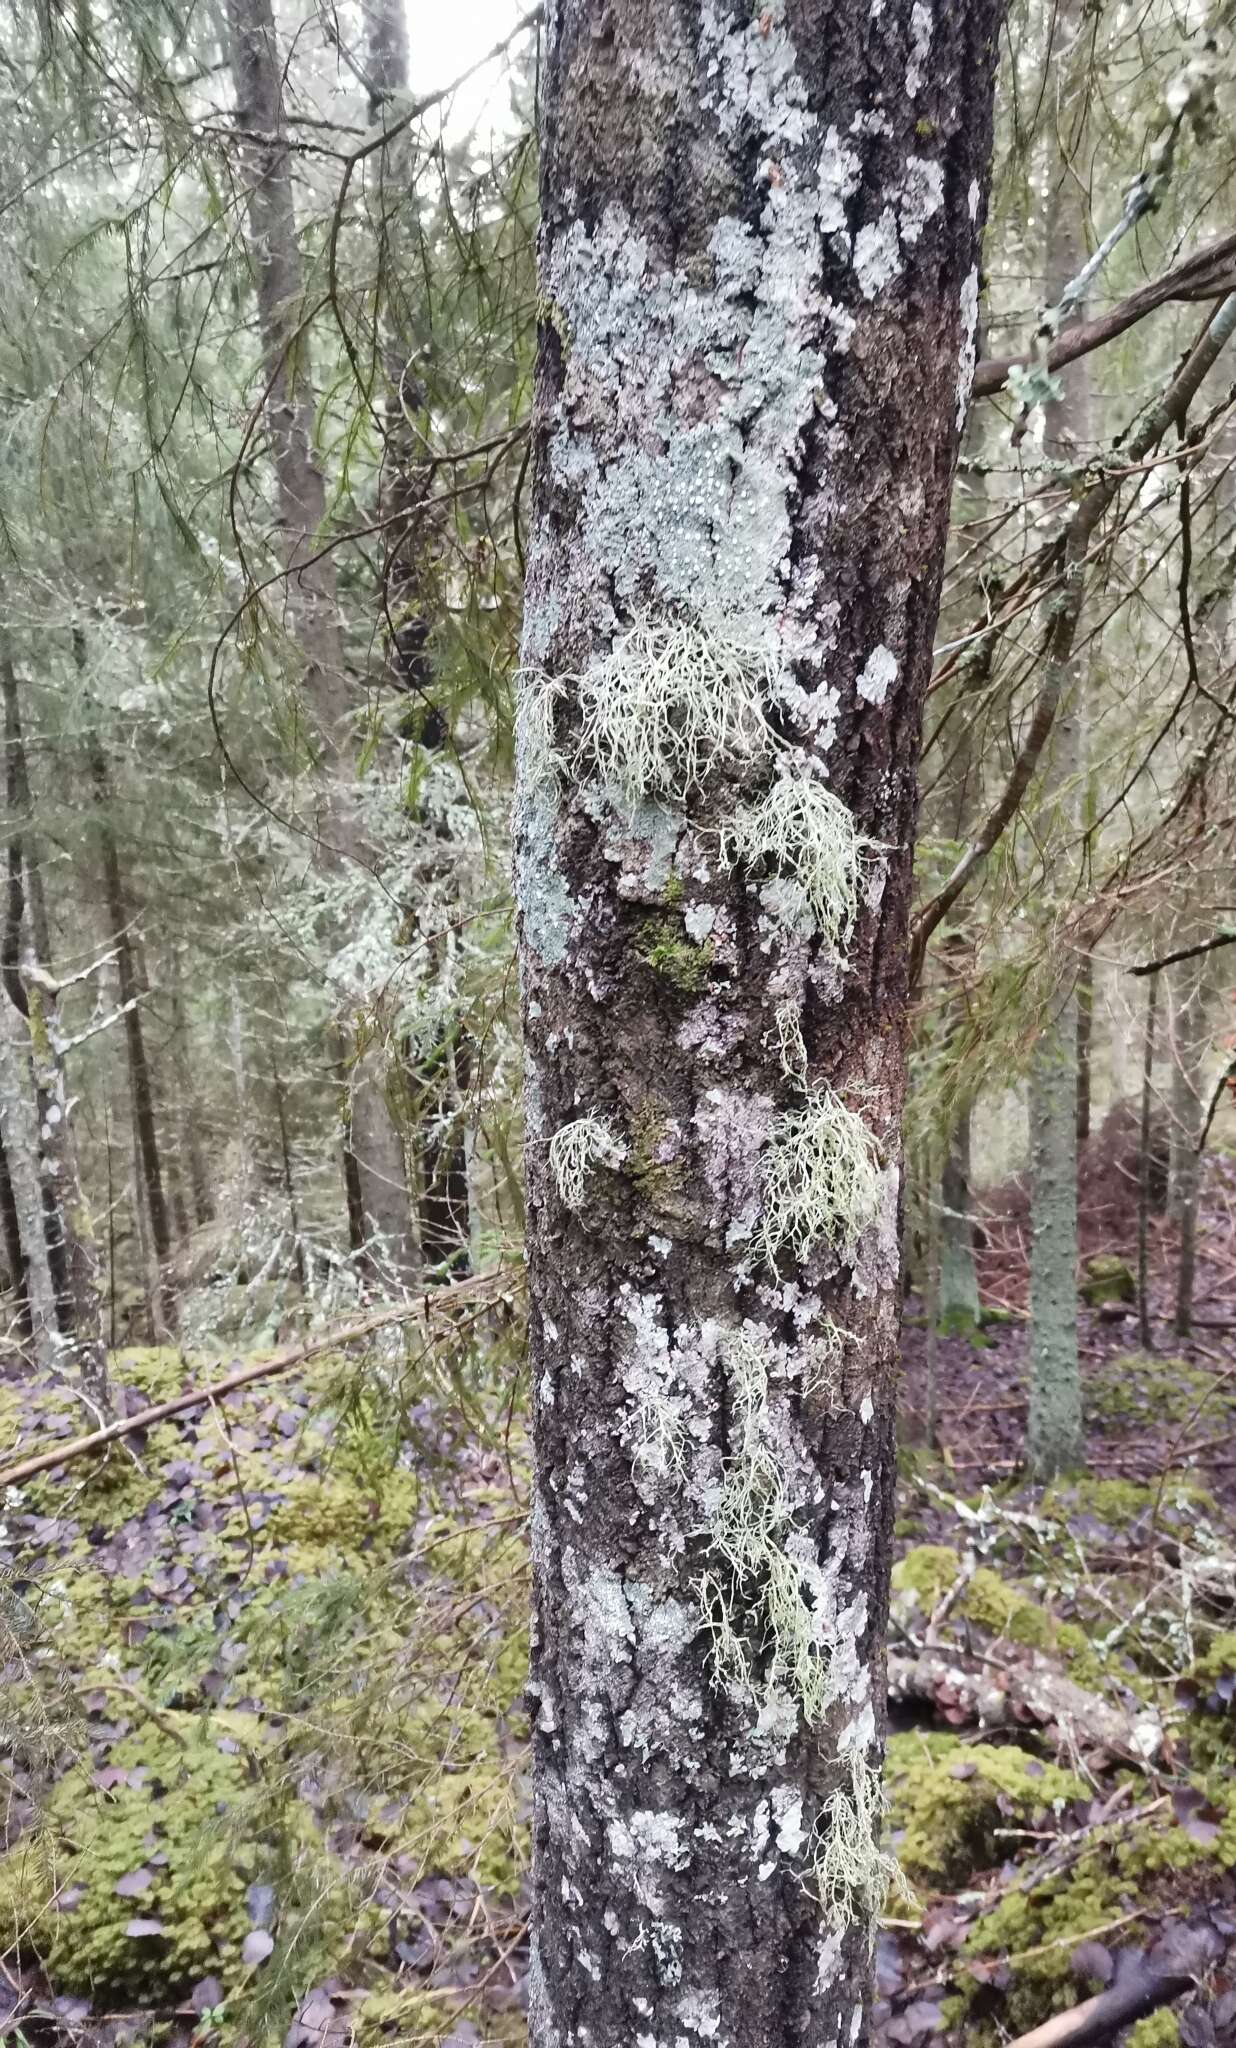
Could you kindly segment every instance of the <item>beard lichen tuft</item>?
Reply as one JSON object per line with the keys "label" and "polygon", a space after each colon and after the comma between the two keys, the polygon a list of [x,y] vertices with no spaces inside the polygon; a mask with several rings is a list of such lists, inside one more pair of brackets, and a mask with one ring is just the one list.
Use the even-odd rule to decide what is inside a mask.
{"label": "beard lichen tuft", "polygon": [[882,1181],[875,1138],[862,1119],[827,1086],[813,1095],[803,1107],[782,1114],[764,1154],[763,1217],[759,1240],[768,1263],[775,1268],[778,1255],[786,1249],[801,1263],[822,1240],[846,1257],[852,1256],[860,1237],[880,1213]]}
{"label": "beard lichen tuft", "polygon": [[796,1705],[807,1727],[817,1724],[837,1696],[834,1670],[837,1620],[832,1589],[821,1568],[810,1532],[799,1526],[792,1489],[777,1442],[769,1404],[769,1375],[777,1366],[777,1352],[757,1326],[745,1324],[726,1338],[724,1353],[734,1411],[737,1443],[723,1465],[720,1486],[707,1523],[711,1559],[695,1584],[717,1683],[734,1697],[753,1698],[762,1704],[788,1699]]}
{"label": "beard lichen tuft", "polygon": [[847,805],[822,783],[810,776],[783,772],[759,800],[739,806],[721,834],[723,855],[729,864],[758,869],[767,864],[799,884],[820,936],[839,954],[848,942],[858,915],[860,892],[867,870],[882,848],[860,832]]}
{"label": "beard lichen tuft", "polygon": [[721,772],[769,758],[775,745],[764,707],[776,681],[777,667],[771,655],[734,620],[692,621],[682,617],[646,615],[617,636],[608,652],[577,681],[580,724],[575,744],[575,766],[590,770],[632,808],[647,799],[665,798],[681,802],[703,785],[714,766]]}
{"label": "beard lichen tuft", "polygon": [[588,1179],[593,1168],[598,1165],[618,1167],[626,1156],[626,1149],[602,1118],[590,1113],[560,1128],[551,1139],[549,1146],[549,1163],[560,1198],[568,1209],[576,1212],[583,1207],[587,1194]]}
{"label": "beard lichen tuft", "polygon": [[812,1838],[810,1882],[827,1920],[837,1931],[866,1923],[874,1940],[877,1923],[891,1892],[898,1892],[910,1902],[914,1899],[895,1856],[880,1844],[879,1832],[886,1804],[880,1773],[872,1767],[864,1750],[853,1746],[842,1759],[848,1767],[849,1783],[840,1785],[822,1807]]}

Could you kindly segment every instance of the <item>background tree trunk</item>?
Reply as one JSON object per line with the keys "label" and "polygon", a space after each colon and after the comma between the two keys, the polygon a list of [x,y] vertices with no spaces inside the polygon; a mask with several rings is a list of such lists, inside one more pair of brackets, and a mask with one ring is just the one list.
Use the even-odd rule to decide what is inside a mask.
{"label": "background tree trunk", "polygon": [[[107,1354],[102,1332],[93,1227],[81,1180],[64,1071],[56,986],[49,970],[49,933],[37,853],[16,669],[7,655],[0,662],[0,686],[3,690],[7,804],[9,820],[8,885],[2,953],[4,989],[24,1028],[16,1036],[26,1043],[15,1054],[14,1089],[21,1095],[22,1069],[27,1067],[34,1091],[36,1156],[48,1274],[53,1293],[56,1334],[73,1363],[84,1394],[100,1416],[109,1413]],[[28,1235],[13,1189],[19,1234]],[[28,1276],[35,1249],[26,1242],[25,1269]]]}
{"label": "background tree trunk", "polygon": [[[530,2031],[535,2048],[720,2034],[736,2048],[869,2039],[871,1929],[886,1877],[875,1838],[898,1315],[898,1125],[903,1093],[907,907],[920,713],[939,598],[954,453],[971,371],[997,8],[849,5],[687,10],[552,0],[545,33],[536,492],[528,571],[516,821],[527,1082],[531,1379],[535,1390],[534,1911]],[[891,850],[877,858],[846,839],[854,828]],[[766,803],[799,821],[774,832]]]}
{"label": "background tree trunk", "polygon": [[[170,1270],[172,1242],[155,1113],[154,1091],[140,1006],[145,987],[137,965],[137,957],[115,835],[107,815],[112,793],[106,758],[97,733],[92,730],[87,735],[87,752],[98,816],[98,845],[109,936],[114,952],[126,1052],[137,1156],[150,1231],[155,1277],[151,1307],[158,1334],[174,1327],[176,1305]],[[78,633],[79,666],[85,666],[84,639]]]}
{"label": "background tree trunk", "polygon": [[[340,629],[334,557],[318,545],[326,523],[326,487],[314,454],[312,385],[307,340],[299,325],[303,285],[289,153],[285,142],[281,60],[271,0],[227,0],[238,128],[245,139],[251,181],[248,196],[250,247],[266,373],[265,408],[277,483],[290,633],[304,661],[302,687],[320,754],[314,858],[321,874],[336,875],[346,863],[364,859],[364,847],[356,807],[353,716]],[[363,1218],[363,1238],[380,1278],[412,1283],[419,1273],[401,1134],[387,1104],[382,1047],[374,1045],[358,1050],[350,1063],[351,1143]]]}
{"label": "background tree trunk", "polygon": [[[1030,1070],[1031,1224],[1028,1455],[1032,1471],[1042,1479],[1080,1465],[1084,1454],[1077,1323],[1077,1142],[1079,1107],[1079,1018],[1075,959],[1054,962],[1056,981],[1048,1013],[1036,1036]],[[1076,876],[1072,845],[1079,819],[1080,738],[1085,655],[1073,664],[1068,693],[1053,726],[1043,792],[1050,844],[1053,812],[1057,846],[1068,846],[1068,859],[1058,851],[1044,880],[1047,915],[1054,921],[1068,905]],[[1084,112],[1076,114],[1061,131],[1061,160],[1057,167],[1048,211],[1047,303],[1053,307],[1086,260],[1084,189],[1074,160],[1085,134]],[[1093,435],[1088,362],[1084,359],[1062,373],[1063,396],[1046,407],[1045,452],[1062,462],[1083,461]],[[1066,76],[1079,75],[1073,47],[1081,17],[1079,7],[1062,7],[1055,26]],[[1084,107],[1084,78],[1077,90]]]}
{"label": "background tree trunk", "polygon": [[45,1372],[55,1365],[58,1353],[57,1297],[51,1271],[38,1141],[38,1123],[33,1104],[26,1029],[19,1012],[8,1000],[0,1000],[0,1132],[19,1231],[26,1299],[28,1303],[36,1364]]}

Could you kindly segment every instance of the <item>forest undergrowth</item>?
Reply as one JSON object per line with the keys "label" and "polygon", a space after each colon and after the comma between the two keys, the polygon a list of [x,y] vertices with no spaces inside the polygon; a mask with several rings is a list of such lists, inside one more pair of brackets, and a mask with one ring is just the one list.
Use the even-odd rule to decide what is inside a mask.
{"label": "forest undergrowth", "polygon": [[[473,1283],[396,1331],[229,1394],[7,1491],[0,1542],[5,1808],[0,2033],[21,2048],[171,2048],[521,2042],[527,1953],[526,1478],[518,1285],[514,1272]],[[1025,1325],[1016,1290],[1018,1189],[997,1190],[986,1202],[983,1328],[935,1344],[935,1442],[922,1441],[925,1336],[919,1302],[907,1303],[903,1442],[890,1640],[889,1836],[914,1895],[891,1903],[877,1942],[879,2040],[995,2048],[1150,1958],[1196,1981],[1187,1998],[1126,2030],[1133,2048],[1224,2043],[1236,2025],[1236,1486],[1236,1351],[1221,1323],[1236,1312],[1236,1168],[1219,1157],[1209,1175],[1196,1336],[1146,1356],[1114,1266],[1128,1258],[1132,1203],[1084,1220],[1084,1256],[1109,1258],[1107,1298],[1083,1312],[1088,1471],[1043,1491],[1017,1475]],[[0,1463],[7,1467],[80,1432],[79,1404],[21,1376],[15,1358],[0,1387]],[[209,1378],[205,1362],[164,1346],[115,1353],[112,1372],[126,1413]],[[1167,1302],[1173,1232],[1154,1222],[1151,1267]]]}

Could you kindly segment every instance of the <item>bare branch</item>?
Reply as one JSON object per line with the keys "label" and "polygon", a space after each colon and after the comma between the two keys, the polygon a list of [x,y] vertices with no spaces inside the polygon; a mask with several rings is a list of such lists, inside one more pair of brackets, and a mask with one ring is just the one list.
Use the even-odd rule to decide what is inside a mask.
{"label": "bare branch", "polygon": [[[1101,348],[1167,302],[1195,302],[1222,297],[1236,288],[1236,232],[1208,243],[1158,278],[1140,287],[1102,315],[1078,323],[1061,334],[1048,351],[1047,368],[1053,372]],[[1011,369],[1032,367],[1036,357],[1031,353],[1015,357],[984,359],[977,367],[973,387],[973,397],[995,396],[1004,389]]]}
{"label": "bare branch", "polygon": [[[1085,589],[1086,561],[1091,538],[1119,489],[1123,469],[1102,473],[1080,499],[1067,532],[1061,587],[1051,602],[1053,614],[1047,635],[1044,681],[1005,787],[978,834],[943,887],[918,915],[912,935],[911,984],[921,975],[927,942],[1015,815],[1035,773],[1066,686]],[[1124,464],[1136,464],[1182,419],[1204,378],[1236,328],[1236,292],[1221,303],[1168,388],[1129,442]]]}

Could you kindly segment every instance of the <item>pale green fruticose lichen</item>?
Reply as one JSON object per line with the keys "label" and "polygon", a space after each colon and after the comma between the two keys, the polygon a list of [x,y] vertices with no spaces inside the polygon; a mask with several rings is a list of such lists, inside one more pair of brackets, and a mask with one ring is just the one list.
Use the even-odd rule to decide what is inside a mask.
{"label": "pale green fruticose lichen", "polygon": [[882,849],[862,834],[846,804],[818,780],[784,772],[758,801],[740,806],[722,833],[722,850],[727,861],[755,867],[768,860],[799,883],[820,935],[838,952],[847,942],[858,914],[860,885],[872,857]]}
{"label": "pale green fruticose lichen", "polygon": [[609,651],[577,681],[581,722],[576,743],[577,763],[588,765],[630,805],[657,795],[681,801],[705,780],[711,767],[767,758],[775,742],[763,706],[776,681],[776,665],[769,653],[734,621],[694,622],[678,616],[644,616],[616,637]]}
{"label": "pale green fruticose lichen", "polygon": [[[832,1589],[820,1567],[810,1534],[797,1525],[795,1500],[776,1441],[769,1405],[769,1375],[778,1358],[768,1338],[749,1323],[726,1338],[725,1353],[738,1428],[738,1444],[724,1464],[720,1488],[706,1526],[714,1561],[696,1582],[704,1621],[711,1636],[713,1668],[719,1683],[733,1695],[772,1703],[787,1697],[795,1702],[808,1726],[817,1723],[837,1696],[834,1669],[836,1613]],[[764,1674],[757,1676],[755,1666],[758,1657],[767,1658]]]}
{"label": "pale green fruticose lichen", "polygon": [[801,1262],[818,1242],[825,1239],[846,1257],[852,1254],[862,1234],[878,1216],[883,1186],[874,1137],[860,1117],[831,1089],[822,1088],[802,1107],[781,1116],[764,1155],[764,1195],[761,1246],[771,1266],[786,1247]]}
{"label": "pale green fruticose lichen", "polygon": [[907,1883],[894,1855],[879,1844],[879,1829],[886,1803],[879,1773],[873,1769],[864,1750],[856,1746],[848,1752],[849,1784],[838,1786],[820,1812],[812,1843],[811,1882],[827,1919],[838,1929],[867,1922],[873,1932],[891,1891],[897,1890],[909,1899]]}
{"label": "pale green fruticose lichen", "polygon": [[794,1000],[778,1002],[774,1014],[774,1025],[779,1059],[782,1070],[788,1078],[805,1087],[807,1075],[807,1052],[802,1027],[800,1004]]}
{"label": "pale green fruticose lichen", "polygon": [[522,777],[528,785],[543,788],[557,781],[564,765],[555,739],[555,709],[564,696],[564,685],[537,669],[521,669],[518,674],[514,732],[515,749]]}
{"label": "pale green fruticose lichen", "polygon": [[561,1127],[549,1143],[549,1162],[560,1198],[567,1208],[577,1212],[585,1203],[589,1174],[596,1165],[619,1166],[626,1155],[626,1150],[603,1119],[590,1112],[583,1117]]}
{"label": "pale green fruticose lichen", "polygon": [[855,1334],[844,1329],[830,1318],[823,1318],[819,1324],[809,1350],[804,1357],[800,1372],[800,1385],[804,1396],[819,1398],[828,1414],[833,1415],[841,1412],[845,1405],[846,1347],[858,1343]]}

